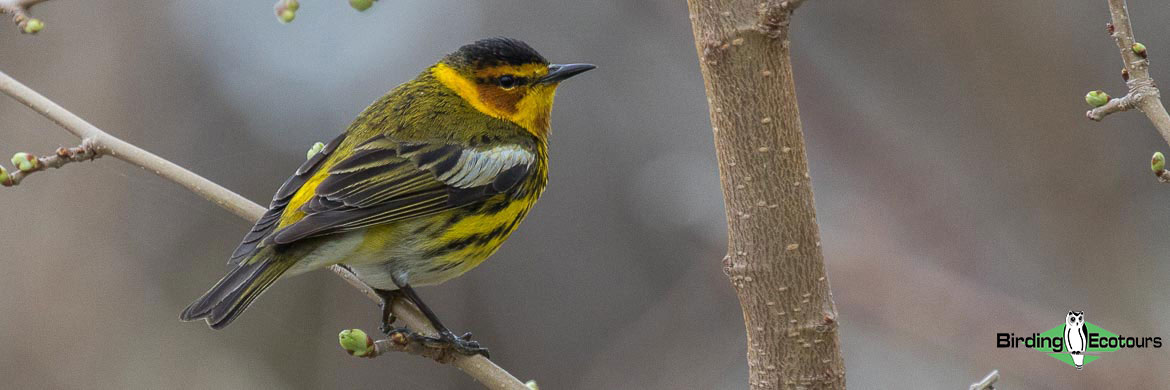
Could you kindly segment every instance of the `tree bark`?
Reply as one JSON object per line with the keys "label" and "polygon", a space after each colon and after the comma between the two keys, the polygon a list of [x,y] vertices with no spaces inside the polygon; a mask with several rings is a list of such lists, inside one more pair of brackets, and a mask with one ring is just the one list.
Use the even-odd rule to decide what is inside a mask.
{"label": "tree bark", "polygon": [[839,346],[837,315],[824,265],[790,61],[788,36],[790,17],[800,0],[688,0],[695,41],[707,93],[729,229],[729,248],[722,266],[737,292],[743,310],[748,339],[749,382],[752,389],[801,388],[845,388],[845,369]]}

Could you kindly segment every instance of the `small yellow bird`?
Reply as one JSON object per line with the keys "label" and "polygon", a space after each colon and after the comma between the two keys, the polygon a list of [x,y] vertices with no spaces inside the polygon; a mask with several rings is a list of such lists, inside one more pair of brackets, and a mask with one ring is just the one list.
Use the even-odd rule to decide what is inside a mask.
{"label": "small yellow bird", "polygon": [[[225,328],[277,279],[337,264],[347,267],[388,301],[401,295],[418,307],[439,332],[439,337],[427,341],[467,354],[488,354],[478,343],[452,333],[419,298],[412,287],[439,284],[474,268],[495,252],[525,217],[547,183],[547,140],[555,91],[561,81],[596,67],[589,64],[552,65],[526,43],[508,38],[489,38],[462,47],[408,82],[400,85],[365,109],[346,130],[305,162],[276,193],[268,209],[230,257],[231,271],[180,315],[184,322],[204,318],[213,329]],[[383,303],[382,330],[390,333],[390,305]]]}

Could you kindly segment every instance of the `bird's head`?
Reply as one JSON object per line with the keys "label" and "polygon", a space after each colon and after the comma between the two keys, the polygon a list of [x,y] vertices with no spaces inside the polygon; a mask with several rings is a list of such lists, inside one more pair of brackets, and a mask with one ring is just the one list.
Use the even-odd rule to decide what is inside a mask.
{"label": "bird's head", "polygon": [[589,64],[552,64],[524,42],[508,38],[488,38],[466,45],[451,53],[429,70],[435,78],[480,112],[493,117],[513,122],[539,137],[546,135],[549,127],[549,119],[556,89],[560,82],[570,77],[595,68]]}

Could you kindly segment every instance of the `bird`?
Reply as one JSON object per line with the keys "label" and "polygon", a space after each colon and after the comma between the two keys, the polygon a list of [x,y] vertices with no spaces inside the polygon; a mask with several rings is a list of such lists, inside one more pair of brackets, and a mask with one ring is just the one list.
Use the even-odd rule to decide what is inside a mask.
{"label": "bird", "polygon": [[428,345],[440,345],[468,355],[489,353],[468,335],[456,336],[417,295],[414,287],[436,285],[463,274],[492,256],[524,219],[547,185],[550,118],[555,92],[562,81],[596,67],[591,64],[551,64],[527,43],[515,39],[496,36],[464,45],[367,106],[343,132],[310,157],[277,190],[269,206],[230,256],[228,274],[182,312],[181,321],[205,320],[215,330],[228,326],[278,279],[335,265],[345,267],[382,296],[382,332],[390,334],[392,299],[404,298],[416,306],[439,333],[436,337],[427,337]]}
{"label": "bird", "polygon": [[1064,342],[1076,369],[1083,370],[1084,357],[1087,341],[1084,313],[1083,311],[1069,311],[1066,317],[1066,322],[1064,326]]}

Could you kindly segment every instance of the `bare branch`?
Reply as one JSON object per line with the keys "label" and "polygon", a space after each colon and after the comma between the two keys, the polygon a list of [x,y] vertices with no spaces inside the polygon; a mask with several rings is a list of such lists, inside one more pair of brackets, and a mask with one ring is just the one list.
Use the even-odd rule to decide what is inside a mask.
{"label": "bare branch", "polygon": [[[152,172],[159,176],[181,185],[221,207],[250,222],[258,220],[264,212],[265,208],[221,186],[169,161],[106,133],[4,73],[0,70],[0,91],[36,111],[79,138],[84,140],[78,154],[87,159],[105,155],[114,157]],[[446,361],[468,374],[487,387],[493,389],[529,390],[527,386],[509,373],[481,355],[469,356],[453,354]],[[412,306],[403,302],[394,302],[392,308],[395,316],[400,319],[411,329],[428,334],[437,334],[425,318]],[[376,303],[381,303],[381,298],[344,267],[334,266],[329,268]],[[43,159],[46,166],[59,167],[76,159],[59,155]],[[26,0],[15,4],[34,3],[45,0]],[[32,172],[20,173],[23,177]]]}
{"label": "bare branch", "polygon": [[998,370],[994,370],[978,382],[970,385],[969,390],[995,390],[994,384],[998,381],[1000,375]]}

